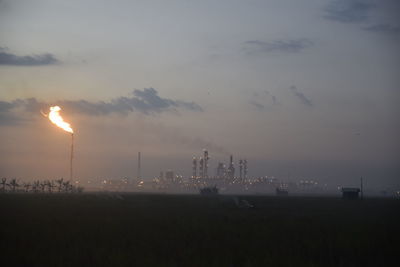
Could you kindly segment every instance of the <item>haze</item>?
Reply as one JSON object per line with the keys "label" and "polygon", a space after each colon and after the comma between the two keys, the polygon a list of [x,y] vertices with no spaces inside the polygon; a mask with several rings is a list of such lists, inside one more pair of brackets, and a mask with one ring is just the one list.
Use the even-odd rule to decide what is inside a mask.
{"label": "haze", "polygon": [[398,51],[400,36],[400,6],[397,0],[339,0],[203,1],[39,1],[1,0],[0,8],[0,176],[27,179],[68,177],[69,137],[40,114],[40,109],[47,110],[50,105],[60,104],[65,120],[71,123],[75,132],[75,175],[81,179],[134,177],[136,173],[136,154],[141,150],[143,178],[150,179],[169,168],[188,177],[191,173],[191,158],[206,148],[210,151],[210,172],[214,173],[218,161],[227,161],[231,153],[235,159],[248,158],[250,176],[275,176],[292,180],[310,178],[336,185],[354,185],[362,175],[370,187],[383,188],[399,186],[399,112],[400,57]]}

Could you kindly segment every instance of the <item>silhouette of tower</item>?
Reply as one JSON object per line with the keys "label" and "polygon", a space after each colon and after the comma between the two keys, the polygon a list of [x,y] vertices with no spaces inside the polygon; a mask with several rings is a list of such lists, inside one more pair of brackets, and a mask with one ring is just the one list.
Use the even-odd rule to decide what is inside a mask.
{"label": "silhouette of tower", "polygon": [[199,169],[199,176],[200,178],[204,178],[204,161],[202,157],[200,157],[199,162],[199,166],[200,164]]}
{"label": "silhouette of tower", "polygon": [[243,178],[243,161],[241,158],[239,161],[239,176],[241,182]]}
{"label": "silhouette of tower", "polygon": [[137,175],[137,179],[141,179],[141,152],[138,152],[138,160]]}
{"label": "silhouette of tower", "polygon": [[244,175],[244,179],[247,179],[248,168],[247,164],[247,160],[245,159],[243,162]]}
{"label": "silhouette of tower", "polygon": [[231,155],[230,157],[230,161],[228,169],[228,178],[233,179],[234,179],[235,170],[233,160],[233,156]]}
{"label": "silhouette of tower", "polygon": [[196,179],[197,177],[197,161],[196,157],[193,157],[192,166],[192,179]]}
{"label": "silhouette of tower", "polygon": [[204,150],[204,154],[203,161],[204,159],[203,174],[204,178],[208,178],[208,165],[209,155],[207,150]]}
{"label": "silhouette of tower", "polygon": [[217,173],[216,174],[218,178],[225,178],[226,174],[226,172],[225,165],[221,162],[219,162],[218,165],[217,169]]}

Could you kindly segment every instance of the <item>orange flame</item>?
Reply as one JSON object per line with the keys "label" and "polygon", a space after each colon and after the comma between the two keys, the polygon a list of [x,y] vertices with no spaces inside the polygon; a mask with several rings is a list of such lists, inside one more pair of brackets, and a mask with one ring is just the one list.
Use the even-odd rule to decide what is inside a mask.
{"label": "orange flame", "polygon": [[50,107],[50,111],[48,115],[49,118],[51,122],[55,124],[55,125],[72,134],[73,134],[73,130],[70,125],[69,123],[65,122],[59,113],[61,109],[59,106],[52,106],[54,107]]}

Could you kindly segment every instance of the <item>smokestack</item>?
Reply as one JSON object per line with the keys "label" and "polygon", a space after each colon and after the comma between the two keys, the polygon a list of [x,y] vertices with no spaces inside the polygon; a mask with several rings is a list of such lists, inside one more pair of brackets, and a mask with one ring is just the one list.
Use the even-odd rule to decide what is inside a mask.
{"label": "smokestack", "polygon": [[244,179],[248,178],[247,177],[248,169],[247,165],[247,161],[246,158],[243,162],[244,174]]}
{"label": "smokestack", "polygon": [[243,178],[243,161],[241,158],[239,161],[239,175],[241,182]]}
{"label": "smokestack", "polygon": [[138,160],[137,175],[137,179],[139,179],[140,181],[141,177],[141,152],[138,152]]}
{"label": "smokestack", "polygon": [[225,178],[226,174],[226,172],[224,164],[221,162],[218,163],[217,172],[217,178]]}
{"label": "smokestack", "polygon": [[199,169],[199,174],[200,178],[204,178],[204,161],[202,157],[200,157],[199,162],[199,166],[200,164]]}
{"label": "smokestack", "polygon": [[204,150],[204,165],[203,172],[204,178],[208,178],[208,159],[209,161],[208,151],[206,150]]}
{"label": "smokestack", "polygon": [[228,175],[230,179],[234,179],[235,167],[234,169],[233,159],[233,155],[230,156],[230,161],[228,169],[228,174],[230,175]]}
{"label": "smokestack", "polygon": [[361,184],[360,185],[361,197],[361,201],[363,198],[363,179],[361,176],[360,181]]}
{"label": "smokestack", "polygon": [[193,170],[192,175],[192,179],[196,179],[197,177],[197,161],[196,157],[193,157],[193,163],[192,172]]}

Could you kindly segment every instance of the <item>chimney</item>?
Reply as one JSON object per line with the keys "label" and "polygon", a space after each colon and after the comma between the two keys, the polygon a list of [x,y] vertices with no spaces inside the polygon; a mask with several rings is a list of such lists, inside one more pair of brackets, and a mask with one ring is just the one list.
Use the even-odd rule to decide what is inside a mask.
{"label": "chimney", "polygon": [[137,179],[139,179],[140,181],[141,177],[141,152],[138,152],[138,160],[137,175]]}
{"label": "chimney", "polygon": [[193,161],[192,164],[193,162],[192,171],[193,171],[192,174],[192,179],[196,179],[197,177],[197,161],[196,157],[193,157]]}

